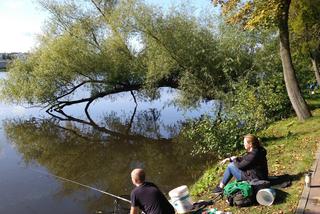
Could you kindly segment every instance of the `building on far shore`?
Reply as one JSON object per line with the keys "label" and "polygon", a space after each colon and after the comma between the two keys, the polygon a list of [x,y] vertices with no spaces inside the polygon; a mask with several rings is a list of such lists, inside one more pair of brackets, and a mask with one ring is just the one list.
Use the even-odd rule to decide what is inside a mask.
{"label": "building on far shore", "polygon": [[11,60],[16,59],[26,59],[26,58],[28,54],[29,53],[13,52],[11,53],[0,53],[0,70],[4,70],[6,69],[7,65]]}
{"label": "building on far shore", "polygon": [[6,69],[7,63],[9,61],[5,60],[1,60],[0,58],[0,70],[2,70]]}

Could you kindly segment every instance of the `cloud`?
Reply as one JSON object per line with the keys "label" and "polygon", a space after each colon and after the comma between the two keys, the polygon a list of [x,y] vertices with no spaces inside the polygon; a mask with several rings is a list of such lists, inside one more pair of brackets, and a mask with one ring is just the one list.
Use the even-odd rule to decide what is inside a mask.
{"label": "cloud", "polygon": [[29,50],[34,46],[35,42],[35,35],[41,32],[41,26],[43,22],[46,17],[46,14],[38,9],[37,10],[37,6],[33,0],[0,0],[0,25],[1,29],[0,40],[0,52],[13,52],[17,51],[25,52]]}

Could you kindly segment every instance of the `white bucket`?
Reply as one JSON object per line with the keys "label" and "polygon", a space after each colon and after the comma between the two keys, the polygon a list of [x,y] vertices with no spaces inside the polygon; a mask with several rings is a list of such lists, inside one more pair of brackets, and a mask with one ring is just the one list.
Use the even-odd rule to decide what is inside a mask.
{"label": "white bucket", "polygon": [[267,189],[263,189],[259,190],[257,194],[256,193],[256,198],[257,202],[261,205],[268,206],[272,205],[275,199],[276,193],[276,191],[275,190],[270,188],[265,188]]}
{"label": "white bucket", "polygon": [[169,195],[171,199],[170,201],[174,208],[178,213],[185,213],[189,212],[192,208],[193,207],[192,204],[193,204],[191,198],[189,194],[188,187],[185,185],[184,185],[174,189],[169,192]]}

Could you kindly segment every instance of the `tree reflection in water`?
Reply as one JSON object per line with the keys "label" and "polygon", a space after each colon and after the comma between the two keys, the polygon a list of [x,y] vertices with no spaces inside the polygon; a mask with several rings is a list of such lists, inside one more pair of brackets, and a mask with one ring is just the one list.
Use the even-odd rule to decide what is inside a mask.
{"label": "tree reflection in water", "polygon": [[[22,155],[26,165],[36,163],[46,168],[49,173],[80,182],[118,195],[129,194],[132,186],[129,176],[132,169],[139,166],[146,169],[148,178],[160,186],[163,191],[167,193],[170,189],[183,184],[190,185],[201,173],[206,166],[206,157],[193,158],[190,154],[191,145],[173,142],[172,138],[177,134],[182,122],[172,126],[165,126],[159,119],[161,114],[156,109],[137,113],[136,109],[132,115],[123,119],[115,113],[110,113],[99,123],[93,121],[87,113],[87,120],[74,117],[61,112],[60,116],[53,115],[53,118],[47,119],[9,120],[5,122],[5,130],[12,143]],[[89,193],[80,186],[69,183],[63,182],[61,190],[56,195],[60,197],[68,197],[72,195],[86,194],[86,206],[89,211],[96,210],[110,210],[113,206],[113,199],[108,199],[100,194]],[[161,127],[170,133],[171,138],[163,138],[161,134]]]}

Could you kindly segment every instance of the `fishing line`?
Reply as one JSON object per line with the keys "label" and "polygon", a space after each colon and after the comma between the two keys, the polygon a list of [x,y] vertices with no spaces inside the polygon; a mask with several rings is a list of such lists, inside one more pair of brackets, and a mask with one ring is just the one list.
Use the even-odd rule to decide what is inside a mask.
{"label": "fishing line", "polygon": [[63,177],[48,173],[38,170],[29,168],[31,169],[30,170],[34,171],[41,174],[54,177],[59,179],[73,183],[87,188],[93,190],[97,191],[101,193],[105,194],[118,199],[129,203],[131,204],[131,201],[125,198],[112,194],[96,188],[80,183],[76,181],[71,180]]}

